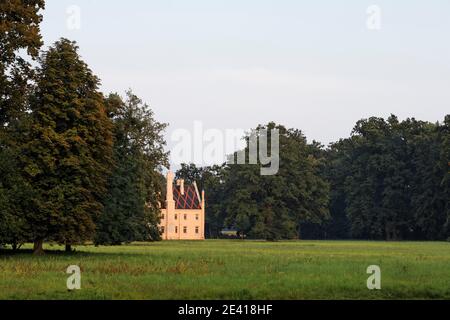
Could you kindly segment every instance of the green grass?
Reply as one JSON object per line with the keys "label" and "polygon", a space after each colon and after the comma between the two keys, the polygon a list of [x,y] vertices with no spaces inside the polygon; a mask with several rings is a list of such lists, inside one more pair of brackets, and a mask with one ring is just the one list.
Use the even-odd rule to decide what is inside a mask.
{"label": "green grass", "polygon": [[[141,243],[118,247],[105,247],[79,246],[75,254],[64,254],[59,247],[46,246],[47,254],[42,257],[35,257],[25,251],[15,254],[4,250],[0,255],[0,299],[450,299],[450,243],[428,242],[358,242],[330,241],[268,242],[246,241],[205,241],[201,242],[177,242]],[[79,265],[82,270],[82,290],[69,292],[66,287],[67,275],[65,271],[69,265]],[[380,265],[382,272],[382,291],[369,291],[366,285],[367,277],[366,270],[369,265]]]}

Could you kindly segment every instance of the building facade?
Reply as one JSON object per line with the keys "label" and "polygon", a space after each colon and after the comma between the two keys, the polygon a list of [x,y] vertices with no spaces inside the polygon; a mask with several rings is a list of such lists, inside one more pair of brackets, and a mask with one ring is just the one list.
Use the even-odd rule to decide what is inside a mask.
{"label": "building facade", "polygon": [[160,227],[163,240],[205,240],[205,194],[203,190],[201,197],[196,184],[186,186],[184,180],[179,180],[174,183],[174,174],[170,171],[167,175],[166,201],[161,211],[161,218]]}

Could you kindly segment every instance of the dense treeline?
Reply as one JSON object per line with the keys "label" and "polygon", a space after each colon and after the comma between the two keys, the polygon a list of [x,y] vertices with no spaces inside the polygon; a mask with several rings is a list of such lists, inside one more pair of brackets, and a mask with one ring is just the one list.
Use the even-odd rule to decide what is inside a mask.
{"label": "dense treeline", "polygon": [[[119,244],[123,242],[160,239],[158,228],[160,195],[162,188],[160,167],[167,164],[167,155],[164,151],[163,132],[166,126],[156,121],[150,108],[130,91],[124,101],[117,93],[106,97],[99,91],[100,81],[81,58],[76,43],[62,38],[46,51],[40,51],[42,44],[39,28],[45,1],[31,0],[27,1],[1,1],[0,6],[0,229],[0,246],[8,244],[16,249],[26,242],[34,243],[34,252],[42,255],[44,240],[64,245],[69,252],[72,245],[92,241],[98,244]],[[33,68],[30,61],[34,61],[37,66]]]}
{"label": "dense treeline", "polygon": [[[330,218],[328,209],[329,197],[329,184],[321,173],[325,163],[321,146],[315,142],[308,144],[305,136],[298,129],[288,129],[281,125],[271,123],[256,127],[252,132],[270,132],[275,129],[279,131],[280,167],[276,175],[261,175],[261,164],[249,164],[250,134],[245,137],[247,145],[244,151],[246,156],[246,165],[227,165],[199,168],[192,164],[188,165],[184,164],[177,173],[177,178],[182,178],[189,182],[197,181],[199,186],[207,191],[206,196],[206,235],[212,238],[219,237],[222,230],[228,228],[236,230],[241,237],[274,240],[302,238],[302,226],[306,224],[320,224]],[[238,151],[232,156],[237,159]],[[267,136],[268,141],[272,140]]]}
{"label": "dense treeline", "polygon": [[450,148],[450,115],[441,123],[436,124],[410,119],[400,122],[393,114],[389,119],[373,118],[359,121],[353,130],[351,137],[332,144],[327,149],[317,143],[307,144],[305,137],[299,131],[269,124],[269,128],[277,128],[281,131],[280,144],[280,172],[275,176],[260,176],[258,165],[224,165],[220,167],[198,168],[193,165],[183,165],[176,175],[190,180],[197,179],[207,191],[207,234],[211,237],[219,237],[222,228],[230,228],[239,232],[241,236],[270,239],[327,239],[444,240],[450,237],[450,174],[449,170]]}
{"label": "dense treeline", "polygon": [[[66,39],[59,40],[46,51],[41,51],[42,43],[39,28],[44,0],[0,1],[0,245],[10,245],[15,249],[28,242],[34,243],[35,254],[43,253],[43,242],[48,241],[64,245],[69,252],[72,245],[93,241],[96,245],[117,245],[125,242],[161,240],[158,225],[164,185],[161,167],[168,167],[168,155],[165,151],[164,131],[167,125],[157,121],[149,107],[129,90],[124,98],[116,94],[104,95],[99,89],[100,81],[81,58],[76,44]],[[309,143],[301,131],[272,123],[255,128],[270,131],[276,128],[280,134],[279,172],[274,175],[261,175],[262,164],[227,165],[199,168],[194,165],[182,165],[176,176],[197,184],[207,191],[207,217],[206,234],[211,238],[220,237],[224,228],[235,229],[241,237],[273,240],[288,239],[380,239],[393,240],[410,239],[443,240],[450,237],[450,114],[438,124],[411,119],[400,121],[393,115],[387,119],[373,118],[358,121],[350,137],[325,147],[316,142]],[[251,135],[244,137],[247,143],[245,154],[249,155]]]}
{"label": "dense treeline", "polygon": [[126,101],[116,94],[110,95],[106,100],[108,114],[114,125],[114,145],[113,149],[115,166],[109,178],[105,201],[105,211],[97,221],[97,231],[95,242],[99,244],[120,244],[124,242],[156,240],[160,239],[158,224],[160,198],[158,192],[162,191],[164,185],[163,177],[157,169],[162,166],[168,166],[168,156],[163,147],[165,143],[162,135],[166,125],[158,122],[154,119],[152,111],[136,96],[132,92],[128,92]]}
{"label": "dense treeline", "polygon": [[[328,237],[347,237],[369,239],[417,239],[440,240],[450,237],[450,169],[449,165],[450,151],[448,142],[450,138],[450,115],[441,123],[434,124],[410,119],[400,122],[394,115],[388,119],[372,118],[360,121],[356,124],[351,137],[332,144],[327,151],[327,166],[324,174],[330,182],[332,191],[330,208],[332,217],[336,219],[327,225]],[[333,232],[333,222],[338,222],[347,228]]]}

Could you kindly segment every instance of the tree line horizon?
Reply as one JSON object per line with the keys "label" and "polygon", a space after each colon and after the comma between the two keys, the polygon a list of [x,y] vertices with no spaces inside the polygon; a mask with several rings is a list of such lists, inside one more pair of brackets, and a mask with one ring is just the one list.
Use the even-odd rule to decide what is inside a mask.
{"label": "tree line horizon", "polygon": [[202,188],[206,190],[207,236],[217,238],[223,228],[230,228],[238,232],[240,236],[256,239],[283,240],[293,239],[394,240],[450,240],[450,114],[441,122],[432,123],[409,118],[401,122],[394,114],[387,119],[373,117],[358,121],[349,138],[343,138],[325,147],[316,141],[309,143],[301,131],[272,123],[257,128],[278,129],[280,133],[280,170],[276,176],[260,176],[260,165],[221,165],[198,167],[194,164],[183,164],[175,176],[190,183],[196,182]]}
{"label": "tree line horizon", "polygon": [[[76,43],[62,37],[44,52],[39,26],[45,4],[43,0],[9,1],[0,3],[0,200],[0,247],[8,245],[16,250],[26,243],[34,243],[34,254],[43,254],[43,243],[49,242],[65,245],[67,251],[72,251],[72,246],[89,242],[99,245],[116,245],[137,241],[161,241],[159,227],[160,205],[164,200],[165,181],[161,171],[169,166],[163,133],[168,124],[158,122],[151,108],[130,90],[124,97],[116,93],[106,95],[99,90],[100,80],[80,57]],[[450,238],[450,114],[441,122],[432,123],[409,118],[403,121],[392,115],[387,119],[375,117],[358,121],[350,137],[331,144],[326,148],[316,141],[309,143],[301,131],[273,123],[260,125],[255,129],[278,129],[280,134],[280,169],[276,176],[260,176],[261,165],[221,165],[199,168],[191,164],[183,164],[176,176],[190,182],[196,181],[207,193],[207,237],[218,238],[223,228],[234,228],[245,238],[270,240],[315,239],[443,240]]]}

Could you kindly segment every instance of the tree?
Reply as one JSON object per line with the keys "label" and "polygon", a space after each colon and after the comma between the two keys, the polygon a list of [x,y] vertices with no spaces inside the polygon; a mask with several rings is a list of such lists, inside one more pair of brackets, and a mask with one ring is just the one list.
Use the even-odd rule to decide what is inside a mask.
{"label": "tree", "polygon": [[206,236],[209,238],[215,238],[219,237],[221,231],[224,227],[224,223],[226,218],[226,211],[223,205],[226,198],[226,194],[224,189],[225,185],[224,183],[226,179],[225,176],[226,174],[225,165],[216,165],[208,167],[199,168],[194,164],[182,164],[180,169],[176,173],[176,179],[184,179],[187,183],[192,184],[196,182],[200,190],[205,190],[206,222],[205,220]]}
{"label": "tree", "polygon": [[66,245],[70,251],[70,245],[93,239],[95,228],[94,220],[104,211],[102,203],[106,190],[106,184],[112,162],[112,125],[107,116],[103,96],[98,90],[99,80],[79,57],[77,44],[66,39],[62,39],[41,56],[36,89],[31,103],[32,123],[28,138],[28,142],[23,150],[24,171],[33,190],[32,208],[27,216],[27,221],[33,237],[36,255],[42,253],[42,244],[44,240],[51,240]]}
{"label": "tree", "polygon": [[409,204],[411,175],[406,141],[401,133],[400,127],[397,118],[393,116],[386,121],[380,118],[373,118],[359,121],[353,131],[352,136],[345,145],[348,148],[342,156],[349,158],[351,162],[343,162],[350,167],[345,182],[345,187],[347,207],[347,213],[350,219],[353,237],[376,239],[398,239],[402,238],[411,222],[411,209]]}
{"label": "tree", "polygon": [[114,155],[115,167],[108,183],[108,191],[105,202],[105,209],[103,215],[97,220],[96,244],[117,245],[125,242],[159,240],[160,236],[158,228],[163,180],[160,170],[161,166],[168,166],[168,155],[164,150],[165,143],[163,133],[167,125],[156,121],[153,114],[148,105],[145,104],[129,90],[126,101],[116,94],[110,95],[106,100],[109,116],[112,120],[114,125]]}
{"label": "tree", "polygon": [[201,190],[205,189],[205,181],[209,172],[209,167],[200,168],[193,164],[186,164],[182,163],[180,169],[176,172],[175,179],[183,179],[186,183],[190,184],[197,183],[198,188]]}
{"label": "tree", "polygon": [[410,165],[412,170],[411,195],[411,208],[413,215],[414,223],[411,227],[414,239],[440,240],[445,238],[445,231],[443,227],[446,222],[445,206],[446,200],[443,189],[441,184],[446,174],[445,168],[442,168],[441,155],[442,149],[442,137],[440,131],[440,125],[411,119],[407,119],[403,124],[411,156],[411,161]]}
{"label": "tree", "polygon": [[329,226],[335,228],[337,223],[341,221],[344,229],[350,224],[351,236],[355,238],[396,240],[401,239],[417,239],[440,240],[445,239],[448,229],[446,229],[446,207],[448,203],[448,194],[445,188],[448,174],[448,148],[445,144],[446,134],[445,123],[441,125],[410,119],[400,122],[394,115],[388,119],[374,118],[359,121],[355,127],[351,137],[332,144],[328,151],[328,166],[325,170],[332,187],[331,200],[331,210],[333,225]]}
{"label": "tree", "polygon": [[37,58],[42,43],[39,26],[42,19],[40,12],[44,7],[44,0],[31,0],[27,1],[12,0],[0,2],[0,98],[0,127],[4,127],[9,125],[13,122],[19,120],[24,108],[24,97],[27,97],[28,81],[33,77],[31,73],[32,69],[30,64],[25,57],[20,51],[25,51],[29,58],[33,59]]}
{"label": "tree", "polygon": [[322,173],[326,180],[330,185],[330,201],[329,206],[330,214],[330,218],[323,227],[324,227],[324,238],[329,239],[349,239],[352,237],[351,232],[351,225],[347,214],[346,207],[347,196],[346,191],[346,180],[349,175],[350,177],[351,160],[352,158],[350,153],[351,147],[350,139],[341,139],[341,140],[330,145],[325,154],[325,164],[322,168]]}
{"label": "tree", "polygon": [[11,244],[13,249],[17,249],[21,244],[29,241],[29,229],[25,219],[25,213],[30,203],[29,198],[31,191],[20,174],[20,168],[16,165],[17,156],[11,149],[7,149],[0,153],[0,175],[1,179],[0,184],[0,244]]}
{"label": "tree", "polygon": [[447,115],[444,120],[443,124],[439,127],[439,131],[441,146],[440,150],[441,150],[440,156],[439,167],[442,174],[442,179],[440,183],[441,191],[442,189],[441,197],[444,203],[444,213],[446,216],[446,221],[443,227],[444,238],[450,241],[450,115]]}
{"label": "tree", "polygon": [[[328,183],[318,174],[322,159],[317,157],[316,149],[307,143],[306,139],[300,130],[290,129],[272,123],[265,126],[259,126],[256,131],[278,129],[280,136],[280,169],[276,175],[262,176],[260,170],[262,164],[232,165],[226,168],[226,175],[225,190],[226,198],[224,202],[225,210],[228,214],[225,223],[229,227],[237,228],[239,232],[247,235],[252,238],[262,238],[270,240],[301,238],[301,226],[306,223],[322,224],[328,217]],[[249,136],[247,136],[247,146],[246,153],[248,156],[249,142]]]}
{"label": "tree", "polygon": [[33,60],[37,58],[39,50],[42,44],[39,27],[42,17],[40,10],[44,8],[44,1],[40,0],[20,1],[0,1],[0,244],[10,243],[15,249],[21,243],[29,240],[24,215],[29,206],[29,199],[30,191],[21,174],[20,168],[17,164],[24,136],[28,123],[28,99],[31,82],[33,78],[32,68],[28,60]]}

